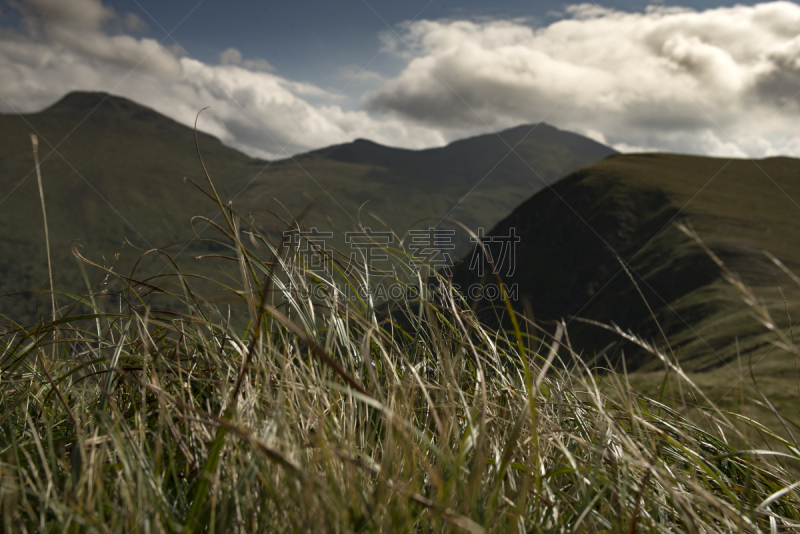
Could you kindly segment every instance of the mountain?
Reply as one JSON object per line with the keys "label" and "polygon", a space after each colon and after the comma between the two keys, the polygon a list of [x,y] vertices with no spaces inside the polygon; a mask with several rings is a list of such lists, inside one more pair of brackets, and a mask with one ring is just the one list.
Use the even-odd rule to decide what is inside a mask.
{"label": "mountain", "polygon": [[[512,288],[517,284],[516,306],[542,322],[565,319],[571,345],[590,359],[610,344],[607,355],[613,364],[619,364],[623,353],[628,370],[663,369],[663,365],[629,343],[616,346],[621,336],[572,318],[576,316],[619,326],[655,343],[669,352],[644,300],[648,303],[685,369],[699,371],[721,367],[737,358],[737,354],[786,357],[785,351],[775,349],[766,330],[733,287],[722,278],[720,269],[694,241],[676,227],[677,221],[691,226],[716,255],[754,291],[771,312],[774,324],[788,328],[787,311],[795,318],[800,307],[800,287],[763,253],[769,251],[795,273],[800,273],[800,250],[796,223],[800,208],[800,160],[780,157],[757,160],[724,159],[666,154],[616,155],[574,172],[524,202],[490,232],[487,243],[498,265],[501,261],[502,236],[517,235],[515,270],[509,275],[507,265],[499,265],[503,281]],[[469,257],[456,268],[455,281],[465,288],[479,281],[476,264]],[[642,296],[622,268],[617,256],[625,260]],[[479,307],[492,305],[484,298]]]}
{"label": "mountain", "polygon": [[[207,188],[195,148],[193,130],[130,100],[102,93],[76,92],[38,113],[0,116],[0,295],[48,288],[44,230],[29,133],[38,133],[44,194],[49,227],[56,291],[80,292],[86,287],[70,248],[73,243],[80,243],[86,256],[100,263],[113,263],[117,251],[123,252],[116,264],[117,271],[130,272],[142,249],[160,248],[193,238],[192,216],[216,216],[218,209],[200,191],[184,182],[184,176]],[[613,154],[614,150],[582,137],[541,123],[455,142],[445,147],[418,151],[389,148],[362,139],[274,162],[252,158],[224,145],[215,137],[199,133],[199,145],[206,165],[224,202],[235,199],[235,207],[259,215],[270,209],[284,218],[302,213],[313,199],[317,199],[304,221],[307,226],[328,227],[329,221],[342,232],[353,229],[362,204],[361,219],[365,226],[381,227],[368,213],[373,212],[400,235],[413,222],[424,217],[441,217],[448,213],[471,227],[490,227],[545,184],[569,172]],[[28,318],[36,316],[38,301],[0,298],[0,312]],[[138,276],[172,269],[163,255],[151,254],[136,267]],[[195,256],[204,249],[194,245],[181,254],[181,245],[168,248],[182,267],[196,269]],[[213,237],[203,221],[195,221],[196,230],[204,237]],[[508,145],[517,147],[509,156]]]}
{"label": "mountain", "polygon": [[[192,237],[189,221],[192,216],[213,213],[212,206],[190,186],[183,185],[185,175],[200,183],[202,175],[194,148],[194,131],[131,101],[99,93],[72,93],[42,112],[23,115],[0,115],[0,294],[14,293],[49,288],[42,214],[29,133],[38,133],[42,177],[54,269],[55,291],[83,292],[86,287],[71,249],[73,243],[81,245],[84,254],[96,262],[113,264],[116,252],[124,251],[116,270],[129,273],[140,252],[124,244],[126,240],[142,250],[163,246]],[[245,179],[267,164],[230,149],[211,136],[199,134],[199,144],[223,194],[232,195],[245,184]],[[16,301],[5,299],[0,301],[0,312],[8,312],[21,320],[35,315],[38,303],[30,300]],[[166,266],[162,258],[151,255],[141,267],[152,275]]]}
{"label": "mountain", "polygon": [[[342,232],[355,229],[359,218],[363,226],[378,230],[385,229],[381,220],[400,237],[416,221],[425,217],[432,219],[414,225],[419,228],[433,226],[446,216],[474,229],[491,227],[527,197],[569,172],[616,153],[611,149],[584,137],[543,124],[522,126],[501,132],[457,141],[444,147],[417,151],[387,147],[362,139],[347,144],[330,147],[274,163],[242,194],[255,204],[282,211],[272,197],[281,192],[280,199],[301,199],[302,192],[314,197]],[[460,230],[456,242],[459,254],[469,250],[469,237]],[[306,220],[307,226],[327,226],[323,215],[317,211]],[[303,200],[293,212],[300,211],[308,200]],[[380,220],[371,217],[370,213],[378,214]]]}

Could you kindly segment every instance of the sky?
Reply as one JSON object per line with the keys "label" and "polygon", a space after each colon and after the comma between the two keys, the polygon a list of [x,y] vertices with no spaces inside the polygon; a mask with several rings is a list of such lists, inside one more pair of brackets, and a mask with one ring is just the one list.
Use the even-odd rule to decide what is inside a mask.
{"label": "sky", "polygon": [[199,109],[211,106],[201,117],[199,127],[250,155],[274,159],[363,137],[391,146],[417,149],[443,145],[461,137],[494,132],[521,124],[544,122],[591,137],[624,152],[661,151],[737,157],[800,156],[800,5],[790,2],[740,3],[700,0],[682,3],[618,0],[594,3],[452,0],[366,0],[277,2],[202,0],[0,0],[0,111],[7,113],[40,111],[73,90],[104,91],[127,97],[191,126]]}

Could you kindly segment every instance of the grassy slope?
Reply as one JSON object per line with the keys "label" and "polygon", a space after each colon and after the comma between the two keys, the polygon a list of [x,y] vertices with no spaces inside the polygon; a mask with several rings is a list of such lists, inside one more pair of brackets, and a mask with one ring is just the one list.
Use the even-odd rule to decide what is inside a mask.
{"label": "grassy slope", "polygon": [[[376,317],[368,308],[330,291],[318,303],[289,297],[291,318],[269,305],[269,278],[275,274],[270,254],[257,247],[245,252],[257,274],[242,273],[240,299],[261,303],[249,328],[237,328],[215,302],[187,301],[180,316],[142,307],[133,297],[118,310],[27,331],[0,332],[0,489],[0,520],[4,532],[108,532],[269,532],[655,532],[784,532],[797,527],[800,511],[794,474],[800,450],[776,437],[782,457],[760,453],[747,438],[732,444],[739,428],[755,427],[709,407],[703,416],[714,423],[705,430],[666,406],[633,392],[619,375],[544,371],[546,355],[565,357],[568,352],[552,343],[527,343],[523,333],[488,330],[468,307],[435,297],[398,303],[419,322],[415,332],[403,332]],[[296,287],[306,284],[304,271],[291,269],[272,280],[277,285],[288,276]],[[686,393],[694,392],[689,382],[679,381]],[[438,289],[453,295],[444,282]]]}
{"label": "grassy slope", "polygon": [[[42,168],[58,290],[75,291],[85,287],[69,249],[73,241],[78,239],[91,259],[110,261],[126,238],[139,248],[162,247],[191,237],[190,218],[216,208],[191,186],[184,186],[184,176],[206,185],[194,147],[194,131],[128,100],[111,96],[83,120],[104,96],[100,93],[72,93],[46,111],[22,116],[0,115],[0,193],[9,194],[0,211],[0,294],[46,287],[47,274],[41,214],[28,134],[33,129],[40,133]],[[460,141],[440,149],[414,151],[395,149],[364,141],[331,147],[272,164],[251,158],[225,146],[211,136],[200,135],[200,148],[223,201],[236,197],[239,207],[260,206],[287,215],[274,196],[295,216],[315,197],[341,231],[353,230],[360,205],[371,200],[361,215],[365,226],[380,227],[367,213],[371,210],[400,234],[417,218],[443,215],[508,152],[506,145],[494,135]],[[502,161],[453,214],[471,226],[491,226],[515,206],[540,188],[542,183],[526,165],[532,165],[543,179],[551,181],[571,170],[607,156],[611,150],[588,139],[541,124],[516,149],[527,161],[512,156]],[[21,317],[33,313],[35,302],[12,305],[7,299],[0,308]],[[506,142],[516,145],[531,128],[522,127],[502,133]],[[328,225],[325,216],[316,209],[303,222],[320,228]],[[129,268],[139,253],[128,248],[118,268]],[[165,266],[163,260],[153,257],[145,265],[146,272],[156,272]],[[200,250],[196,248],[180,257],[183,267]],[[51,149],[73,130],[69,136],[53,155]],[[341,236],[333,244],[343,247]],[[168,250],[177,253],[183,247],[174,247]]]}
{"label": "grassy slope", "polygon": [[[721,259],[748,284],[771,313],[774,323],[787,332],[788,320],[779,285],[796,322],[800,308],[800,289],[761,252],[767,249],[795,272],[800,272],[800,254],[796,234],[797,204],[791,199],[800,199],[800,161],[784,157],[751,161],[659,154],[614,156],[563,178],[550,190],[539,193],[518,208],[492,231],[503,236],[513,226],[521,236],[515,275],[507,281],[518,283],[538,320],[569,318],[574,315],[616,324],[664,347],[663,339],[637,291],[606,243],[631,265],[632,273],[683,365],[713,400],[730,409],[739,410],[740,393],[749,399],[759,397],[747,367],[752,357],[757,383],[783,413],[796,417],[797,393],[793,355],[769,342],[768,332],[739,292],[721,278],[720,270],[698,246],[674,226],[673,221],[686,221]],[[607,354],[618,366],[623,353],[629,370],[640,367],[632,380],[649,394],[659,396],[664,365],[628,344],[611,348]],[[616,334],[572,320],[569,326],[570,342],[590,355],[619,340]],[[750,412],[770,424],[778,425],[777,419],[759,405],[750,403]],[[741,369],[737,354],[737,339],[742,357]],[[679,390],[664,392],[679,397]]]}
{"label": "grassy slope", "polygon": [[[754,346],[755,340],[743,341],[747,312],[721,280],[719,270],[700,248],[671,223],[688,221],[702,238],[746,283],[759,289],[770,303],[784,305],[774,288],[781,284],[791,305],[800,292],[761,252],[770,251],[791,269],[800,270],[800,254],[796,246],[794,218],[798,207],[791,198],[800,198],[799,160],[772,157],[758,162],[660,154],[614,156],[564,178],[551,189],[535,195],[494,228],[493,234],[506,235],[513,226],[522,239],[518,252],[516,273],[506,281],[519,283],[523,294],[529,298],[536,318],[557,320],[575,315],[616,324],[653,338],[657,331],[642,300],[615,257],[615,252],[625,259],[668,336],[681,348],[684,362],[697,369],[709,368],[731,358],[729,333],[734,326],[745,349]],[[614,335],[572,323],[573,341],[597,348]]]}

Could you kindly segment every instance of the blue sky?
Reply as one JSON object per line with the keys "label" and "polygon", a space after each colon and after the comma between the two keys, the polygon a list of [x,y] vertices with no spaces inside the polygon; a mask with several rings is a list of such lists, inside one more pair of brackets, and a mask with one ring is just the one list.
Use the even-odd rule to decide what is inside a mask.
{"label": "blue sky", "polygon": [[374,0],[266,2],[205,0],[5,0],[0,19],[0,112],[38,111],[72,90],[102,90],[135,100],[188,125],[201,107],[211,106],[199,126],[227,143],[253,155],[275,158],[364,137],[389,145],[416,148],[439,146],[458,138],[541,121],[589,136],[623,151],[654,150],[728,156],[800,155],[800,140],[795,125],[800,117],[800,5],[789,1],[737,3],[705,0],[681,4],[618,0],[590,3],[565,2],[537,3],[518,0],[479,1]]}

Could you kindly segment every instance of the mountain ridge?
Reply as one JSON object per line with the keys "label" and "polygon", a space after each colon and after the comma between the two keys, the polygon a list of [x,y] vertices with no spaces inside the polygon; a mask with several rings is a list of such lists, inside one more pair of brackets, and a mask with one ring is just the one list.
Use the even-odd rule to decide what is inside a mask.
{"label": "mountain ridge", "polygon": [[[215,216],[218,208],[183,178],[187,178],[202,188],[208,184],[197,156],[194,130],[131,100],[100,92],[72,92],[40,112],[21,115],[0,114],[0,195],[7,196],[0,218],[0,295],[46,287],[47,273],[39,196],[33,171],[29,132],[38,132],[45,201],[48,210],[56,288],[80,293],[84,284],[69,246],[78,239],[97,262],[109,261],[124,244],[121,267],[131,268],[140,253],[125,242],[145,251],[191,240],[196,229],[204,238],[215,235],[192,217],[199,215]],[[253,158],[227,146],[214,136],[197,132],[199,148],[208,171],[224,203],[232,200],[245,212],[259,208],[253,215],[265,231],[279,242],[280,232],[259,217],[266,212],[301,214],[316,199],[302,224],[325,228],[329,217],[337,229],[335,245],[345,246],[343,232],[355,229],[361,208],[366,226],[381,226],[368,212],[372,211],[401,235],[411,222],[427,216],[442,216],[451,210],[471,227],[489,227],[543,185],[526,167],[535,164],[551,182],[563,173],[593,162],[615,151],[575,134],[562,133],[560,139],[570,139],[569,147],[543,136],[530,138],[516,148],[526,161],[509,157],[493,169],[495,155],[504,145],[494,134],[469,139],[467,152],[459,140],[445,147],[414,151],[383,146],[367,141],[357,141],[272,161]],[[180,246],[167,249],[180,255],[180,264],[186,268],[198,265]],[[165,265],[155,258],[147,268],[157,274]],[[36,304],[29,305],[26,314],[35,315]],[[9,299],[0,299],[0,314],[4,309]],[[192,244],[192,258],[202,251]],[[473,188],[466,202],[459,200]]]}

